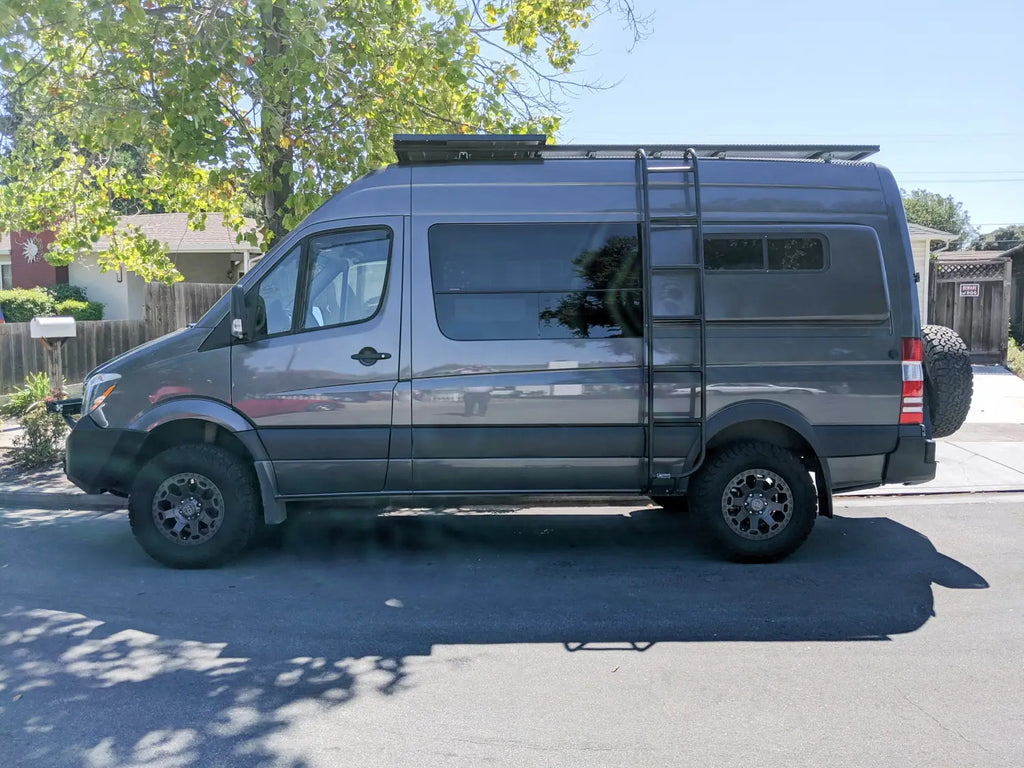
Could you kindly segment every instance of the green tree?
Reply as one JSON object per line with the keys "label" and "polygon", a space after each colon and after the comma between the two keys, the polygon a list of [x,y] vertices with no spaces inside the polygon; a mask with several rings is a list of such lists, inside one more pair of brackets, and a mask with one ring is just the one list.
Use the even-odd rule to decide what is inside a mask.
{"label": "green tree", "polygon": [[915,189],[909,193],[901,190],[907,221],[913,223],[958,235],[958,239],[950,247],[954,250],[961,250],[972,244],[978,234],[971,224],[969,215],[961,203],[950,196],[945,197],[923,189]]}
{"label": "green tree", "polygon": [[980,237],[975,246],[979,250],[1005,251],[1024,243],[1024,225],[1012,225],[997,229]]}
{"label": "green tree", "polygon": [[[390,137],[393,132],[555,131],[562,102],[582,86],[573,70],[580,54],[578,35],[598,13],[621,13],[636,42],[647,26],[627,0],[181,0],[9,0],[0,7],[0,228],[37,230],[59,223],[58,235],[46,258],[63,265],[113,229],[120,211],[186,210],[201,227],[206,212],[222,212],[233,227],[241,229],[244,208],[256,199],[265,243],[280,235],[353,178],[392,160]],[[160,245],[137,231],[118,230],[99,262],[106,269],[122,264],[147,279],[180,279]]]}

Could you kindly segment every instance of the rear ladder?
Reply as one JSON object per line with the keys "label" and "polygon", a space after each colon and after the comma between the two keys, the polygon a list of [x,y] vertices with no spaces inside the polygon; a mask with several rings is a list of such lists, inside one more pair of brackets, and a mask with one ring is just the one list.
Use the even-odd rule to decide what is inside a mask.
{"label": "rear ladder", "polygon": [[[705,459],[707,407],[705,393],[707,380],[703,229],[697,152],[691,149],[684,151],[682,164],[652,165],[645,149],[636,150],[636,167],[641,189],[642,222],[641,238],[644,285],[644,312],[646,408],[646,435],[647,495],[671,495],[682,490],[680,482],[697,471]],[[653,185],[660,203],[652,208],[652,175],[682,176],[684,184]]]}

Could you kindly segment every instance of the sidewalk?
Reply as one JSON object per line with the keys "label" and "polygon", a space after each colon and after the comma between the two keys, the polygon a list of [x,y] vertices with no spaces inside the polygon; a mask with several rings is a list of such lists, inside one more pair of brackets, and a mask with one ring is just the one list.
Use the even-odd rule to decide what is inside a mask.
{"label": "sidewalk", "polygon": [[[929,483],[910,486],[886,486],[853,493],[846,496],[897,497],[907,495],[1024,491],[1024,381],[1000,366],[975,366],[973,407],[964,426],[952,437],[937,441],[937,477]],[[71,484],[58,468],[28,473],[12,472],[0,463],[0,506],[58,509],[112,510],[125,508],[126,500],[108,495],[92,496],[84,494]],[[12,423],[0,424],[0,462],[4,459],[3,451],[11,446],[15,431]]]}
{"label": "sidewalk", "polygon": [[1024,491],[1024,381],[1001,366],[974,366],[974,392],[971,409],[963,427],[953,436],[937,441],[936,453],[938,464],[936,478],[928,483],[910,486],[886,486],[848,494],[860,496],[891,496],[951,493],[966,493]]}

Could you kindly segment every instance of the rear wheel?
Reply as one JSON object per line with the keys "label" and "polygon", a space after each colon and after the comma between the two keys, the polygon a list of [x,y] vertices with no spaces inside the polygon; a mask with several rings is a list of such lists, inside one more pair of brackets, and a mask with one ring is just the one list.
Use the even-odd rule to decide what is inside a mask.
{"label": "rear wheel", "polygon": [[255,475],[251,466],[235,455],[220,447],[206,444],[188,444],[171,448],[157,455],[139,473],[129,498],[129,518],[134,535],[146,553],[162,564],[176,568],[200,568],[217,566],[238,555],[253,541],[261,509]]}
{"label": "rear wheel", "polygon": [[796,454],[773,444],[757,442],[743,442],[726,447],[712,454],[696,475],[690,487],[690,504],[700,517],[713,543],[730,559],[745,562],[768,562],[784,558],[799,548],[813,528],[817,510],[817,499],[810,475]]}

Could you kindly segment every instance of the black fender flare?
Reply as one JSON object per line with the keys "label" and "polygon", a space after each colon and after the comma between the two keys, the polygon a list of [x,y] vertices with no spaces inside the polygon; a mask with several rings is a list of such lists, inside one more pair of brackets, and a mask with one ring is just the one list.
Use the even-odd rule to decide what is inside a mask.
{"label": "black fender flare", "polygon": [[126,427],[131,430],[146,434],[165,424],[185,419],[203,421],[217,426],[237,437],[252,457],[263,505],[264,521],[268,524],[282,523],[287,518],[285,503],[277,498],[276,474],[269,456],[252,422],[239,412],[221,401],[197,397],[180,397],[160,401],[151,408],[136,416]]}
{"label": "black fender flare", "polygon": [[[788,428],[801,437],[812,450],[816,469],[819,514],[826,517],[833,517],[833,511],[830,472],[827,461],[823,458],[820,443],[810,422],[799,412],[787,406],[767,401],[749,401],[728,406],[718,411],[708,418],[705,429],[705,445],[728,428],[746,422],[759,421],[776,423]],[[696,458],[701,446],[695,446],[688,460],[691,464]]]}

